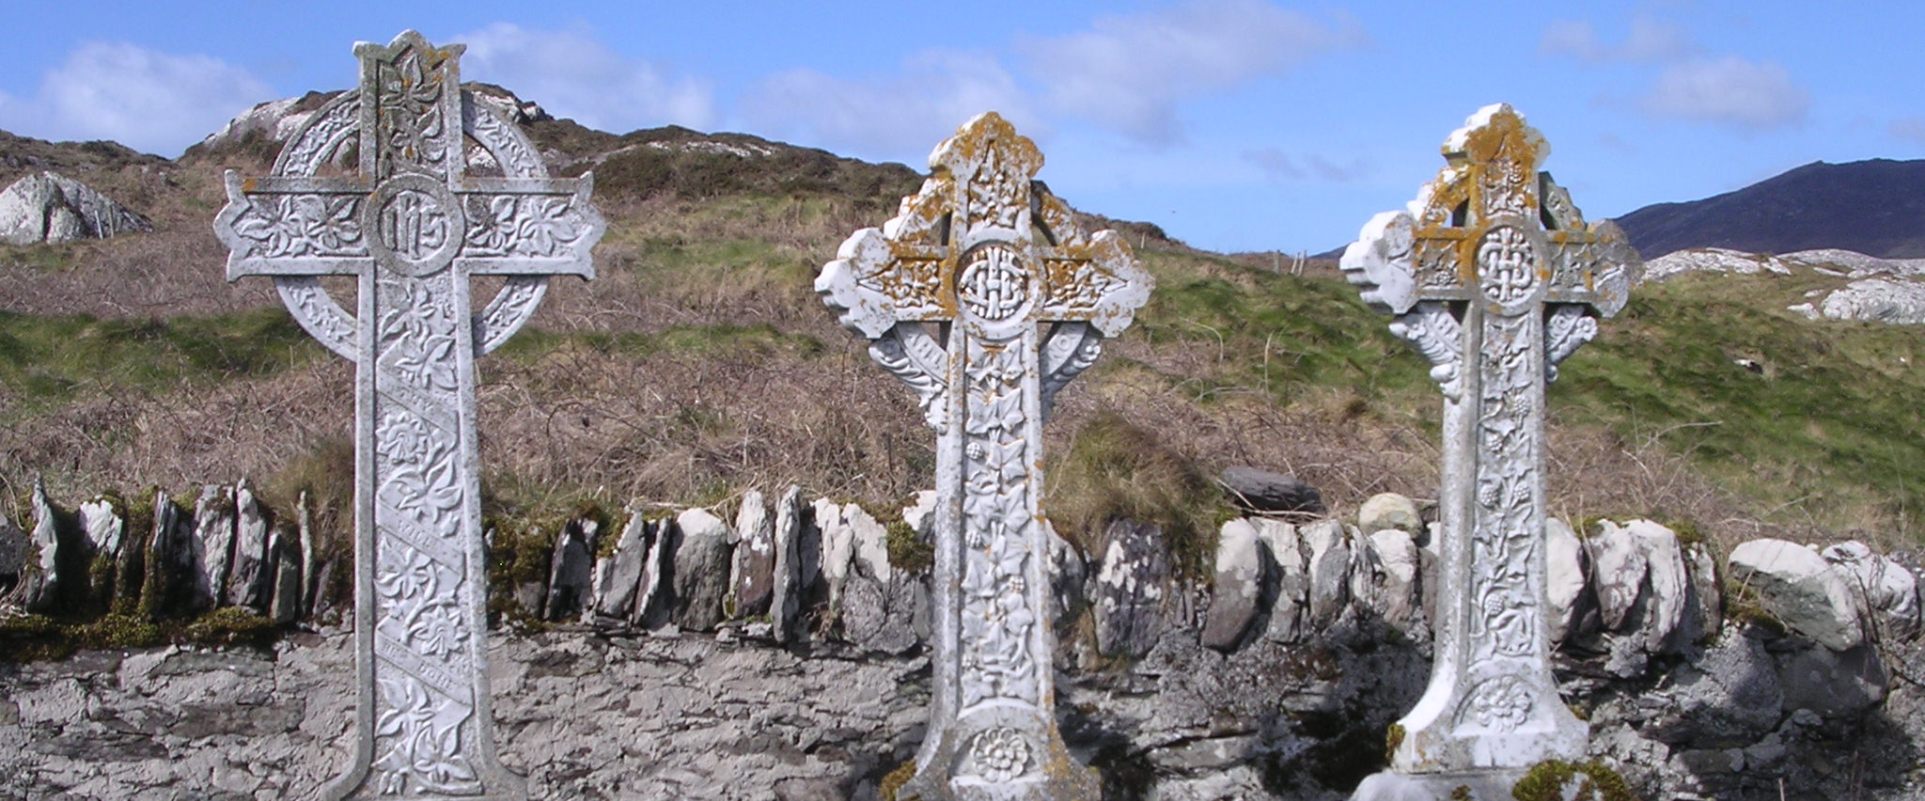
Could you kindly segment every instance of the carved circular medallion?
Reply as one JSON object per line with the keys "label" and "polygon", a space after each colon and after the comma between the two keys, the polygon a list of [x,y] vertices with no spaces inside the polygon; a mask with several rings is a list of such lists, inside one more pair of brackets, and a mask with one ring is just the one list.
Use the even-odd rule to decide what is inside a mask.
{"label": "carved circular medallion", "polygon": [[1539,272],[1539,250],[1529,233],[1510,225],[1499,225],[1488,229],[1479,242],[1476,253],[1480,287],[1485,297],[1507,314],[1519,312],[1539,295],[1542,287]]}
{"label": "carved circular medallion", "polygon": [[1016,317],[1027,307],[1029,300],[1029,277],[1015,249],[1007,244],[995,242],[979,246],[966,256],[966,262],[957,282],[959,301],[966,310],[986,323],[999,323]]}
{"label": "carved circular medallion", "polygon": [[1032,760],[1032,750],[1028,739],[1020,732],[1012,728],[1000,727],[980,732],[971,741],[970,752],[977,771],[982,777],[992,782],[1000,783],[1009,781],[1027,773]]}
{"label": "carved circular medallion", "polygon": [[459,201],[443,182],[427,176],[407,174],[392,177],[377,186],[364,208],[363,230],[370,233],[367,246],[378,263],[403,275],[418,277],[430,275],[446,267],[459,251],[465,231],[465,220]]}

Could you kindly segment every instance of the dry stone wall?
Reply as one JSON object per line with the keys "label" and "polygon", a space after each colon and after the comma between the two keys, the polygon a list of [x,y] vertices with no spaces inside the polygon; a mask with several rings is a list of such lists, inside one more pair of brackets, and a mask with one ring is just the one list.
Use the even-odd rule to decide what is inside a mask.
{"label": "dry stone wall", "polygon": [[[929,688],[927,575],[912,557],[927,506],[877,514],[789,489],[762,508],[642,513],[621,520],[573,519],[542,536],[535,579],[492,588],[503,624],[490,635],[489,661],[502,758],[543,799],[871,799],[923,738]],[[1210,578],[1189,582],[1173,571],[1155,527],[1119,520],[1094,560],[1063,543],[1054,551],[1059,725],[1075,758],[1099,769],[1106,799],[1339,799],[1383,764],[1389,727],[1416,699],[1428,674],[1436,560],[1423,522],[1370,513],[1371,533],[1344,519],[1228,521]],[[1740,799],[1815,798],[1925,798],[1925,643],[1918,638],[1918,558],[1845,543],[1821,549],[1762,540],[1735,549],[1729,560],[1650,521],[1610,521],[1549,536],[1560,693],[1592,726],[1590,754],[1624,775],[1644,799]],[[251,508],[240,488],[215,487],[192,510],[166,502],[134,521],[112,498],[67,507],[41,494],[40,516],[0,526],[0,576],[16,626],[34,570],[53,564],[53,601],[163,616],[210,608],[300,618],[263,646],[170,645],[82,650],[66,658],[0,665],[0,799],[300,798],[332,777],[352,744],[352,642],[341,601],[313,591],[328,564],[299,513]],[[87,575],[108,565],[145,572],[129,599],[122,576]],[[86,580],[61,591],[61,565],[83,565]],[[259,538],[260,567],[237,568]],[[766,607],[738,603],[767,586]],[[1365,508],[1415,508],[1390,497]],[[129,548],[162,557],[138,567]]]}

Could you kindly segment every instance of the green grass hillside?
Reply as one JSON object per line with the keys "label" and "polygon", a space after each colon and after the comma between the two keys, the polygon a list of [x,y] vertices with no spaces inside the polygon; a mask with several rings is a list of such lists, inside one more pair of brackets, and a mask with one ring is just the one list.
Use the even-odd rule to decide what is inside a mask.
{"label": "green grass hillside", "polygon": [[[709,138],[674,130],[612,136],[549,120],[532,127],[563,173],[595,168],[599,201],[610,221],[594,283],[558,280],[532,326],[483,363],[480,413],[489,515],[536,517],[590,503],[617,510],[630,500],[721,506],[742,489],[800,483],[813,492],[888,509],[933,480],[932,440],[906,391],[876,367],[815,296],[810,281],[849,231],[883,222],[917,178],[899,165],[871,165],[745,136]],[[208,222],[220,204],[219,169],[263,170],[259,148],[201,150],[181,162],[99,167],[105,187],[139,187],[156,232],[86,245],[0,250],[0,498],[14,496],[39,473],[60,497],[251,478],[284,499],[300,489],[344,499],[343,450],[351,428],[351,368],[294,327],[265,281],[226,284]],[[1864,535],[1889,546],[1925,542],[1916,514],[1925,494],[1925,419],[1914,403],[1925,379],[1915,367],[1919,330],[1810,320],[1781,311],[1811,276],[1694,276],[1636,289],[1630,307],[1565,364],[1552,396],[1550,492],[1557,515],[1639,515],[1689,524],[1725,542],[1766,532],[1808,539]],[[1381,490],[1435,497],[1439,398],[1422,362],[1326,263],[1299,277],[1183,246],[1149,226],[1131,225],[1129,237],[1160,286],[1133,326],[1062,398],[1048,429],[1053,460],[1047,504],[1060,529],[1089,546],[1111,514],[1156,519],[1194,565],[1224,512],[1212,479],[1225,465],[1250,464],[1291,473],[1314,483],[1340,514]],[[686,145],[720,140],[752,155]]]}

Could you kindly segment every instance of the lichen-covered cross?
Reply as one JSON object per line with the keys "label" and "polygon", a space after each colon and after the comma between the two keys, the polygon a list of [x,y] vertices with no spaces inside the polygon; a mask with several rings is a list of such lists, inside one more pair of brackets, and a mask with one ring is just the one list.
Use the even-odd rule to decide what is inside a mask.
{"label": "lichen-covered cross", "polygon": [[1583,755],[1588,730],[1559,699],[1550,671],[1544,547],[1544,413],[1546,384],[1555,377],[1555,365],[1596,334],[1595,315],[1611,316],[1623,307],[1640,262],[1614,224],[1587,225],[1565,191],[1537,169],[1549,146],[1513,109],[1500,103],[1480,110],[1443,145],[1448,164],[1405,211],[1378,214],[1342,257],[1341,267],[1369,303],[1397,315],[1390,329],[1428,356],[1446,398],[1436,648],[1431,681],[1415,709],[1400,722],[1405,734],[1391,757],[1394,771],[1422,773],[1527,767],[1546,758],[1576,759]]}
{"label": "lichen-covered cross", "polygon": [[917,774],[897,797],[925,799],[1095,799],[1098,791],[1088,771],[1070,762],[1054,720],[1048,559],[1050,536],[1039,505],[1043,484],[1042,424],[1056,392],[1095,361],[1103,338],[1122,332],[1150,293],[1152,282],[1114,232],[1084,235],[1067,206],[1032,179],[1043,163],[1039,150],[998,115],[986,112],[936,148],[929,161],[933,174],[882,229],[859,230],[824,268],[815,286],[846,326],[871,340],[870,356],[917,391],[927,423],[937,431],[934,684],[931,724],[917,761]]}
{"label": "lichen-covered cross", "polygon": [[[327,347],[356,363],[355,629],[359,702],[354,762],[323,793],[324,798],[526,798],[524,782],[496,762],[485,668],[486,588],[475,430],[475,358],[505,342],[533,314],[552,275],[594,276],[590,253],[605,224],[589,201],[593,178],[551,179],[531,142],[513,124],[460,88],[458,45],[438,49],[409,30],[387,45],[359,43],[360,87],[327,103],[290,139],[267,178],[226,177],[228,200],[214,227],[230,252],[227,277],[270,276],[294,318]],[[325,290],[322,276],[355,277],[359,312],[350,316]],[[479,314],[472,312],[469,277],[505,276],[501,291]]]}

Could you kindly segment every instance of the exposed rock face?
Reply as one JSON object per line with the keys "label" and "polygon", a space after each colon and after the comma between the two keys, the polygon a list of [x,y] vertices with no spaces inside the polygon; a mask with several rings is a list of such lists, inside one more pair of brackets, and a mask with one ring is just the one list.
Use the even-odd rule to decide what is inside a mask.
{"label": "exposed rock face", "polygon": [[1415,537],[1424,533],[1424,525],[1419,507],[1413,499],[1394,493],[1380,493],[1369,498],[1358,509],[1358,526],[1360,531],[1367,536],[1383,530],[1392,529],[1403,531]]}
{"label": "exposed rock face", "polygon": [[774,531],[774,522],[762,493],[756,490],[750,490],[744,494],[737,517],[735,532],[737,539],[732,571],[733,617],[742,618],[766,614],[769,610],[773,588],[776,557]]}
{"label": "exposed rock face", "polygon": [[1260,543],[1256,526],[1246,519],[1225,521],[1220,530],[1215,565],[1212,599],[1201,635],[1202,643],[1207,647],[1226,652],[1239,647],[1245,640],[1258,616],[1267,584],[1269,560]]}
{"label": "exposed rock face", "polygon": [[51,172],[40,172],[23,177],[0,193],[0,240],[15,245],[68,242],[91,238],[105,238],[125,233],[151,231],[153,226],[146,218],[120,205],[87,185]]}
{"label": "exposed rock face", "polygon": [[1324,509],[1320,493],[1313,487],[1293,477],[1249,466],[1233,466],[1222,471],[1221,480],[1231,501],[1243,509],[1259,512],[1292,512],[1321,513]]}
{"label": "exposed rock face", "polygon": [[1925,284],[1917,281],[1880,278],[1870,278],[1852,281],[1848,285],[1829,294],[1818,308],[1825,318],[1910,325],[1925,324]]}
{"label": "exposed rock face", "polygon": [[680,530],[679,544],[674,553],[675,622],[686,630],[711,631],[724,619],[723,599],[728,590],[729,567],[732,548],[729,542],[731,534],[728,524],[706,510],[690,508],[676,518],[676,528]]}
{"label": "exposed rock face", "polygon": [[1167,551],[1161,541],[1162,533],[1158,526],[1127,520],[1115,520],[1105,532],[1108,544],[1093,592],[1097,650],[1102,655],[1141,658],[1155,644],[1164,627],[1163,612],[1170,574]]}
{"label": "exposed rock face", "polygon": [[1843,572],[1835,569],[1818,554],[1802,546],[1782,540],[1766,538],[1743,543],[1731,552],[1728,562],[1732,580],[1755,591],[1766,610],[1790,628],[1835,651],[1848,651],[1863,643],[1865,639],[1857,597]]}

